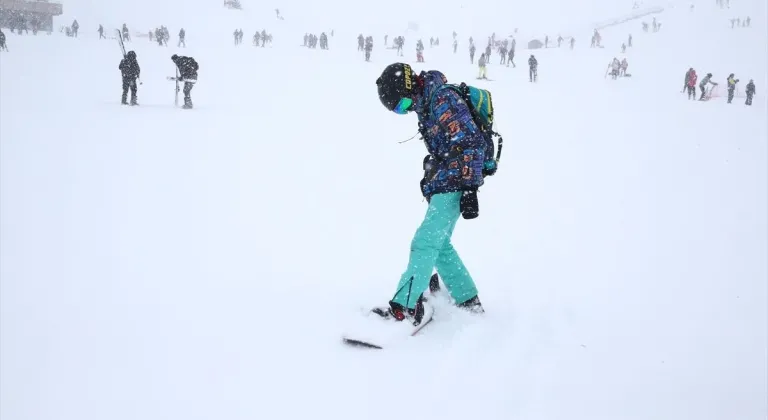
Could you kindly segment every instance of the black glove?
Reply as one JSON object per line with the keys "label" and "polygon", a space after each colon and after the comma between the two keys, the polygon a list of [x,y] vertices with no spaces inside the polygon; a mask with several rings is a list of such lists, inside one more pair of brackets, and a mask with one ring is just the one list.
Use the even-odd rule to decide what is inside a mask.
{"label": "black glove", "polygon": [[463,191],[460,201],[460,210],[462,215],[464,219],[473,219],[478,217],[479,213],[479,207],[476,190],[471,190],[469,191]]}

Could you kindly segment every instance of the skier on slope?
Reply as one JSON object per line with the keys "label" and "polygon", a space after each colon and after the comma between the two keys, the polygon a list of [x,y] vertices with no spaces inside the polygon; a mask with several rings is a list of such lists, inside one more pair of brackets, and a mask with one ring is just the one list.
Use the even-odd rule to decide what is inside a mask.
{"label": "skier on slope", "polygon": [[751,106],[752,104],[753,97],[755,94],[755,87],[753,79],[752,80],[751,78],[746,86],[745,94],[746,92],[746,98],[745,105],[747,105]]}
{"label": "skier on slope", "polygon": [[534,55],[532,54],[529,58],[528,62],[529,66],[529,81],[532,82],[536,82],[537,80],[537,72],[538,62]]}
{"label": "skier on slope", "polygon": [[711,80],[713,76],[712,73],[707,73],[707,74],[702,80],[699,85],[699,86],[701,90],[701,95],[699,100],[703,101],[705,99],[706,91],[707,84],[712,84],[713,88],[718,85],[716,82],[712,82]]}
{"label": "skier on slope", "polygon": [[481,54],[481,56],[478,61],[479,69],[478,79],[487,79],[487,74],[486,59],[485,54]]}
{"label": "skier on slope", "polygon": [[197,81],[198,76],[197,72],[199,68],[198,64],[193,57],[179,56],[174,54],[171,58],[174,63],[177,67],[180,75],[178,80],[184,82],[184,86],[183,90],[184,96],[184,109],[191,109],[193,106],[190,94],[192,89]]}
{"label": "skier on slope", "polygon": [[477,190],[484,184],[485,176],[494,174],[497,166],[493,156],[493,142],[474,122],[471,111],[458,93],[450,88],[440,88],[448,82],[443,73],[436,71],[427,71],[416,75],[408,64],[396,63],[385,68],[376,82],[380,101],[388,110],[401,115],[416,111],[420,128],[428,153],[423,162],[425,174],[420,184],[422,193],[429,203],[424,220],[416,232],[411,244],[409,263],[388,306],[375,308],[373,312],[384,318],[399,321],[406,319],[418,326],[424,317],[426,304],[423,295],[429,285],[433,269],[436,268],[450,294],[458,306],[479,313],[484,312],[474,282],[451,243],[451,236],[460,215],[469,220],[478,216]]}
{"label": "skier on slope", "polygon": [[140,76],[140,68],[134,51],[129,51],[121,61],[118,67],[122,75],[122,97],[121,104],[128,105],[127,98],[129,88],[131,93],[131,100],[130,105],[134,106],[138,105],[137,100],[137,80]]}
{"label": "skier on slope", "polygon": [[736,79],[734,74],[732,73],[728,76],[727,81],[727,86],[728,96],[727,103],[731,104],[735,93],[736,86],[740,79]]}
{"label": "skier on slope", "polygon": [[687,90],[688,94],[688,100],[696,100],[696,94],[695,90],[696,84],[698,77],[694,69],[690,68],[686,75],[686,85],[685,89]]}

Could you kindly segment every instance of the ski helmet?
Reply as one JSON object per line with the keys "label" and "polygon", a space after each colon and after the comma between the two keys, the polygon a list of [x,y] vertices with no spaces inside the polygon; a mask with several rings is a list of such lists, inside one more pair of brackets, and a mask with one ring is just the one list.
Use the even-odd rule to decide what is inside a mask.
{"label": "ski helmet", "polygon": [[415,86],[415,77],[412,69],[408,64],[402,63],[395,63],[386,67],[376,82],[378,89],[378,95],[381,102],[389,111],[394,111],[401,99],[408,97],[412,98]]}

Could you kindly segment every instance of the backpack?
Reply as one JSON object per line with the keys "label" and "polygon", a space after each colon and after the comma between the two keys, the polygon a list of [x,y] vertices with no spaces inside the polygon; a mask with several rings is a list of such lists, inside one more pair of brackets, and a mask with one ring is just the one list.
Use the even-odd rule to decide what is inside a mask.
{"label": "backpack", "polygon": [[[490,176],[495,174],[501,155],[503,140],[500,134],[493,131],[494,115],[494,110],[491,93],[487,90],[468,85],[461,83],[460,85],[450,84],[445,84],[433,91],[428,104],[431,110],[432,101],[436,92],[443,88],[449,88],[457,92],[467,105],[473,120],[486,139],[488,151],[484,165],[484,174]],[[498,146],[495,159],[493,157],[494,144],[493,139],[494,136],[498,138]]]}

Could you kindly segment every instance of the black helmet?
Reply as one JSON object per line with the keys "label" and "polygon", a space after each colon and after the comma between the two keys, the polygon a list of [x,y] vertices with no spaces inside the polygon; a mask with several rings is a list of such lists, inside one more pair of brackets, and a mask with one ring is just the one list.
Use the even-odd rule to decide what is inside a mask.
{"label": "black helmet", "polygon": [[176,61],[178,59],[178,55],[177,54],[173,54],[171,58],[173,60],[171,61]]}
{"label": "black helmet", "polygon": [[131,59],[135,59],[136,57],[136,53],[133,51],[129,51],[126,55],[127,58]]}
{"label": "black helmet", "polygon": [[376,82],[378,89],[378,95],[381,102],[388,110],[393,111],[401,99],[405,97],[412,97],[414,90],[415,77],[412,69],[408,64],[402,63],[395,63],[386,67]]}

